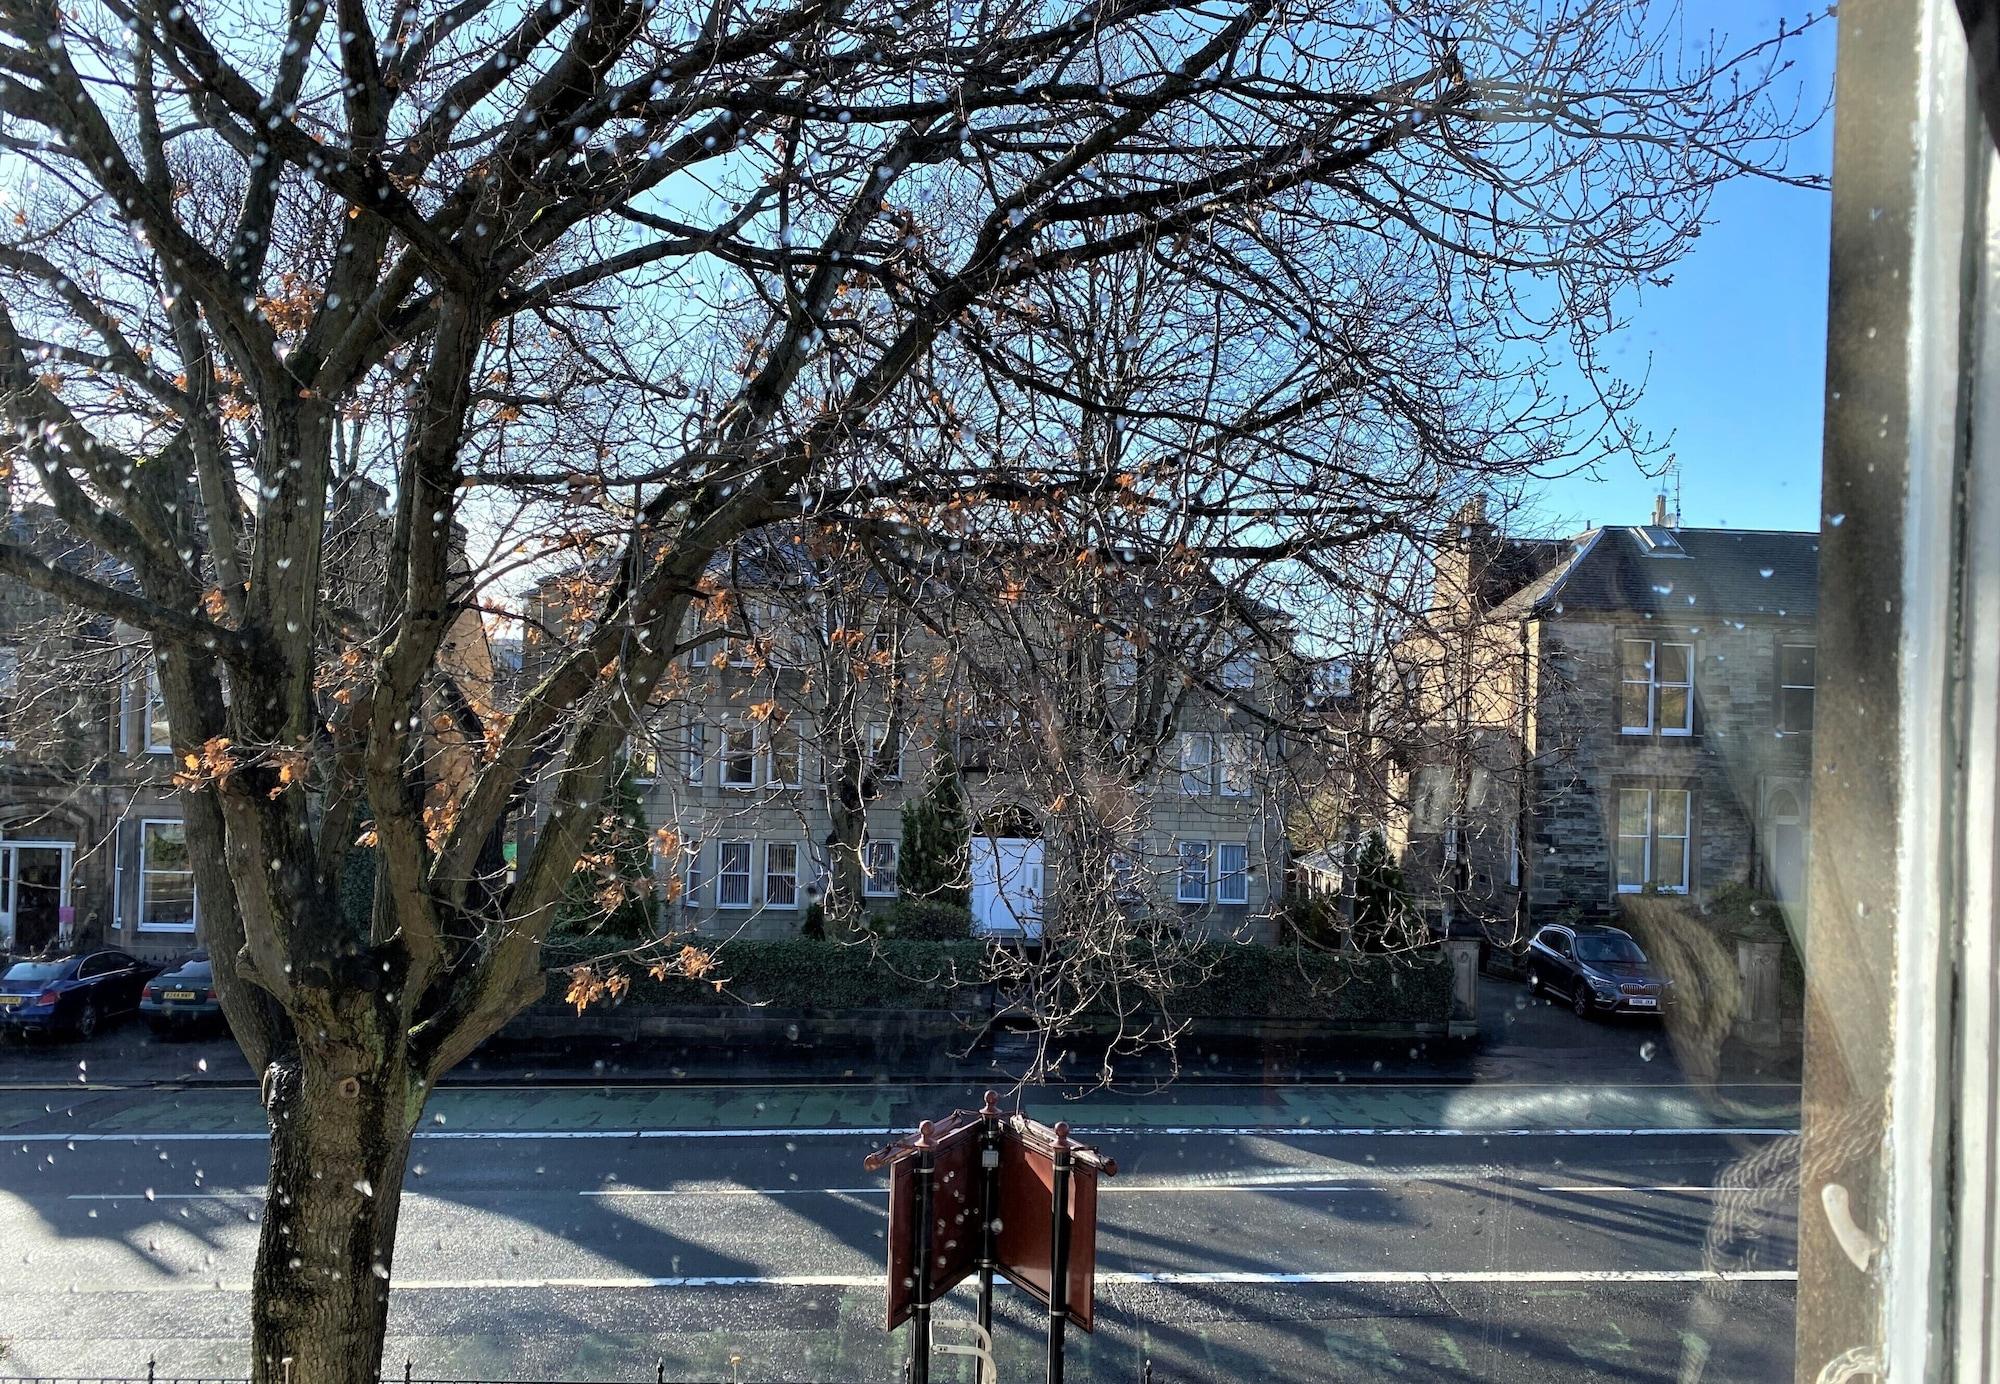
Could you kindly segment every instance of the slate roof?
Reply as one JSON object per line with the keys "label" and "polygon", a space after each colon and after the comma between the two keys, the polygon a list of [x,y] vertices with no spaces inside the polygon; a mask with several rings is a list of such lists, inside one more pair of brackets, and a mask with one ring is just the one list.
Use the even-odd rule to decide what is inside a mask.
{"label": "slate roof", "polygon": [[1784,618],[1805,621],[1816,619],[1819,535],[1814,532],[1688,528],[1668,530],[1672,545],[1649,544],[1646,530],[1620,527],[1592,530],[1573,540],[1574,554],[1503,603],[1515,613],[1545,616],[1566,613],[1645,613],[1673,619],[1707,616]]}

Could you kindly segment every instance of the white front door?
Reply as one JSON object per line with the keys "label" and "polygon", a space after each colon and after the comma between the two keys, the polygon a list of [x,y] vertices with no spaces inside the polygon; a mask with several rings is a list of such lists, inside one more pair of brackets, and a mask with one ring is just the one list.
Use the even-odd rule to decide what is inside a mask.
{"label": "white front door", "polygon": [[1041,907],[1043,888],[1042,842],[1036,839],[973,837],[970,843],[971,902],[975,931],[983,935],[1018,936],[1035,940],[1041,936]]}
{"label": "white front door", "polygon": [[0,842],[0,945],[12,951],[41,952],[68,941],[72,927],[67,917],[73,845],[67,842],[14,839]]}

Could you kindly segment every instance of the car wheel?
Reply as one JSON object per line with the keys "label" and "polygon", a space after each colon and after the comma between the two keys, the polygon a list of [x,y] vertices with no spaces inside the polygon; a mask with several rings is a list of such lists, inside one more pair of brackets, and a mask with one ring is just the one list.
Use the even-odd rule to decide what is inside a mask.
{"label": "car wheel", "polygon": [[74,1030],[77,1038],[86,1040],[94,1036],[99,1026],[99,1014],[95,1002],[87,1000],[75,1021]]}
{"label": "car wheel", "polygon": [[1591,994],[1589,987],[1579,980],[1575,987],[1572,1003],[1572,1007],[1577,1016],[1581,1018],[1590,1018],[1592,1013]]}

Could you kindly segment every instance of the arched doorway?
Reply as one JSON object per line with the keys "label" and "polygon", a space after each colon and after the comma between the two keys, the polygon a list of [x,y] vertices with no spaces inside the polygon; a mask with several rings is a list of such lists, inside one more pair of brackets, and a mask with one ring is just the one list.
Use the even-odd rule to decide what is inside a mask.
{"label": "arched doorway", "polygon": [[1039,816],[1017,804],[1003,804],[985,812],[977,822],[969,842],[970,903],[975,935],[1039,940],[1042,928],[1043,870],[1043,844]]}

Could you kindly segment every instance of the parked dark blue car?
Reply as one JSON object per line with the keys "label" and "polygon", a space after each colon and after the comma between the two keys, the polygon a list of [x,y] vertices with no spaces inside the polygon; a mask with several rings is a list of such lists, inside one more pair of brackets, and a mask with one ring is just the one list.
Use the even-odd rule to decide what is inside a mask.
{"label": "parked dark blue car", "polygon": [[0,1026],[10,1033],[67,1033],[82,1038],[90,1038],[107,1018],[136,1010],[144,986],[161,968],[116,950],[101,950],[63,958],[15,962],[0,978]]}

